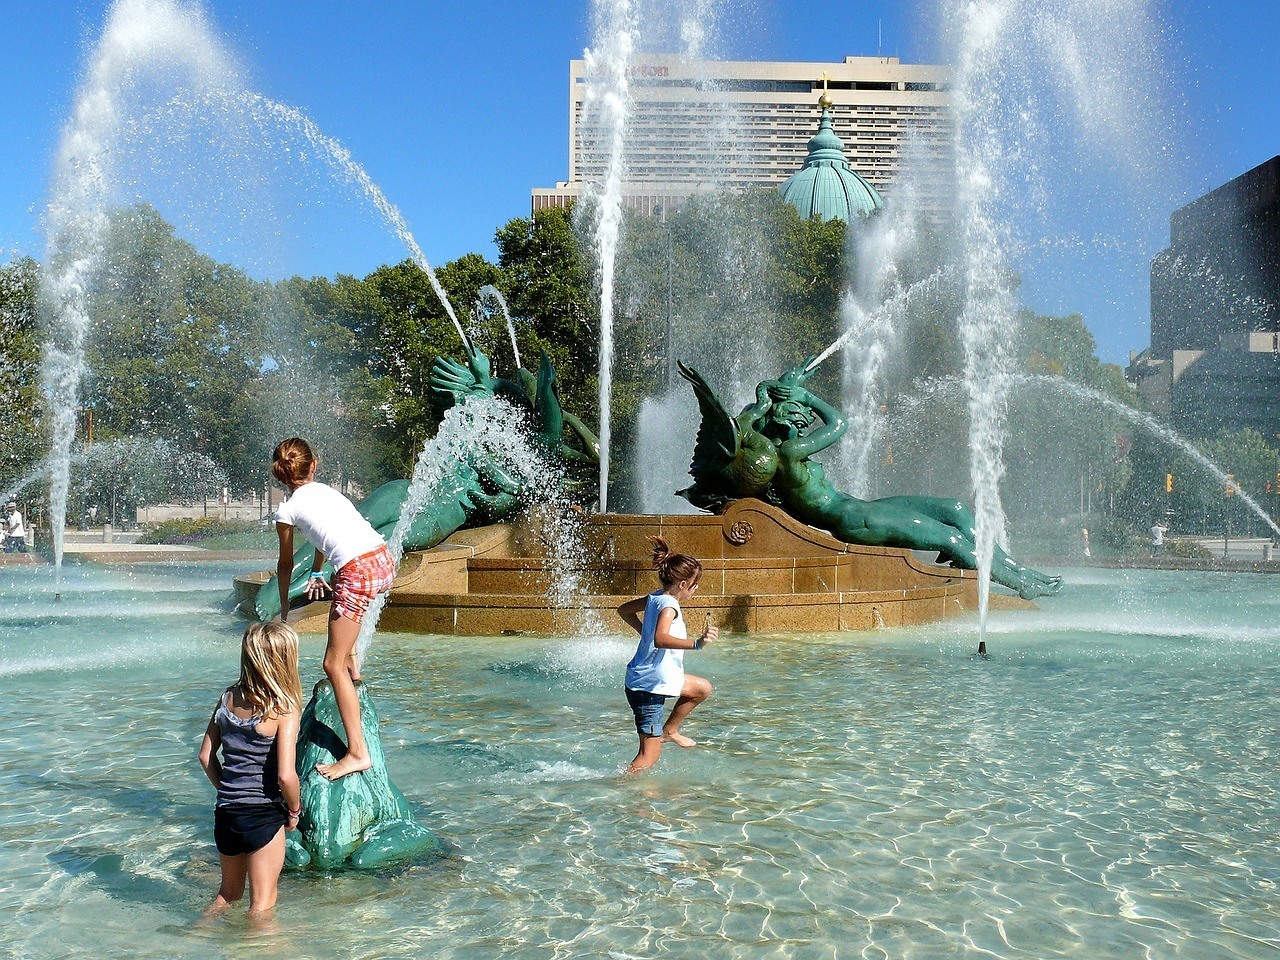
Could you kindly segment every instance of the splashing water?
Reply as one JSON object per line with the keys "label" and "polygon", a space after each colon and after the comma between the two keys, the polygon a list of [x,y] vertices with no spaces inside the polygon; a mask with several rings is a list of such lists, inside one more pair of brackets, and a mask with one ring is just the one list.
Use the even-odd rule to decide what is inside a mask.
{"label": "splashing water", "polygon": [[[504,455],[516,431],[506,429],[515,411],[507,402],[495,397],[473,397],[447,411],[434,437],[427,441],[418,456],[399,518],[388,544],[397,569],[403,556],[405,538],[413,524],[428,502],[437,501],[454,494],[457,488],[456,472],[460,465],[470,464],[479,457],[490,456],[501,467],[509,465],[510,458]],[[357,643],[357,659],[363,661],[389,594],[378,595],[363,620]]]}
{"label": "splashing water", "polygon": [[56,156],[46,216],[47,232],[46,270],[42,271],[42,300],[48,312],[48,335],[41,381],[50,406],[51,446],[49,454],[50,506],[55,568],[61,574],[71,453],[75,435],[81,384],[85,373],[85,344],[91,328],[89,293],[103,258],[109,206],[116,185],[113,161],[124,117],[133,101],[156,87],[184,86],[207,93],[225,93],[239,88],[237,73],[200,10],[166,0],[117,0],[110,9],[102,36],[94,50]]}
{"label": "splashing water", "polygon": [[1043,384],[1094,402],[1144,428],[1154,435],[1184,453],[1212,475],[1225,490],[1229,486],[1253,512],[1280,538],[1280,527],[1255,500],[1251,497],[1218,466],[1196,447],[1168,426],[1149,414],[1126,405],[1104,393],[1060,377],[1041,375],[1022,375],[1017,378],[1018,383]]}
{"label": "splashing water", "polygon": [[[1047,120],[1067,111],[1074,116],[1082,140],[1103,149],[1127,168],[1135,168],[1145,149],[1144,135],[1156,129],[1144,113],[1147,101],[1122,93],[1133,75],[1130,64],[1149,62],[1153,32],[1146,0],[943,0],[943,20],[951,25],[954,56],[955,177],[965,295],[960,324],[970,421],[970,454],[979,555],[980,648],[985,631],[991,557],[995,544],[1006,545],[1005,518],[1000,491],[1009,389],[1014,371],[1012,352],[1017,316],[1011,278],[1014,214],[1021,202],[1043,207],[1050,191],[1038,172],[1066,148],[1047,137]],[[1097,49],[1083,57],[1097,40],[1110,56]]]}
{"label": "splashing water", "polygon": [[104,256],[110,205],[118,199],[122,178],[115,162],[138,134],[138,123],[159,95],[188,109],[209,104],[240,119],[270,122],[297,132],[347,181],[358,185],[425,273],[465,346],[470,343],[442,286],[399,211],[339,142],[325,135],[301,112],[244,89],[235,66],[199,7],[170,0],[116,0],[109,12],[62,137],[54,168],[47,214],[47,269],[42,272],[42,295],[49,331],[41,382],[50,404],[51,446],[49,455],[50,509],[56,570],[61,571],[71,455],[85,366],[85,346],[92,327],[89,296]]}
{"label": "splashing water", "polygon": [[600,450],[599,511],[607,512],[608,486],[610,463],[612,379],[614,344],[614,297],[616,258],[622,224],[622,193],[625,165],[626,130],[630,99],[628,67],[637,42],[637,26],[631,0],[593,0],[596,45],[584,51],[586,86],[583,107],[583,125],[599,128],[607,145],[604,183],[592,183],[588,190],[600,284],[599,401]]}
{"label": "splashing water", "polygon": [[[517,495],[526,504],[545,547],[549,570],[548,600],[556,608],[571,608],[588,590],[584,575],[592,557],[583,538],[581,526],[564,491],[562,473],[533,438],[525,412],[498,397],[472,397],[447,411],[435,436],[424,444],[417,460],[401,513],[388,544],[397,568],[403,556],[405,536],[428,503],[457,495],[459,464],[468,465],[484,461],[496,467],[504,492]],[[357,640],[357,658],[363,661],[389,594],[383,593],[370,605]],[[582,625],[587,632],[602,633],[603,626],[590,620]]]}

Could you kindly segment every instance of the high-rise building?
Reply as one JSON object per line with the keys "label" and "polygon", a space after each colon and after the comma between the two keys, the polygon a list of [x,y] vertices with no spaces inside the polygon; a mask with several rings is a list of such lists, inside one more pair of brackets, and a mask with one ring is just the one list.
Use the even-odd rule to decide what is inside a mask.
{"label": "high-rise building", "polygon": [[1269,439],[1280,432],[1280,159],[1279,155],[1178,210],[1171,217],[1171,245],[1153,260],[1151,271],[1151,348],[1132,358],[1127,374],[1154,409],[1169,416],[1177,427],[1195,432],[1252,427]]}
{"label": "high-rise building", "polygon": [[[625,185],[626,203],[644,213],[703,190],[780,184],[802,167],[818,115],[818,93],[827,89],[833,130],[844,141],[849,164],[878,190],[891,197],[909,143],[924,159],[949,163],[953,143],[946,67],[904,64],[894,57],[849,57],[838,63],[792,62],[698,61],[656,56],[634,63],[630,70]],[[602,130],[585,114],[588,88],[584,60],[569,64],[569,179],[532,192],[533,210],[563,205],[577,198],[586,184],[603,180],[607,156]],[[924,201],[941,204],[944,198],[935,195]]]}

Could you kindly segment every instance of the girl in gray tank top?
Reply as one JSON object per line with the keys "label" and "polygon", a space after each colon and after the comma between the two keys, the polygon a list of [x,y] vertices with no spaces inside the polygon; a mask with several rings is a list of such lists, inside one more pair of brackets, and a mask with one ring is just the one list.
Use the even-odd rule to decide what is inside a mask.
{"label": "girl in gray tank top", "polygon": [[266,718],[260,713],[246,719],[236,715],[229,706],[240,692],[236,686],[226,691],[214,716],[221,740],[221,774],[217,787],[217,807],[274,803],[280,799],[281,792],[278,780],[278,753],[276,749],[276,731],[264,735],[258,728]]}
{"label": "girl in gray tank top", "polygon": [[295,631],[281,622],[250,624],[242,640],[240,681],[222,695],[207,726],[198,759],[217,792],[214,820],[214,834],[223,874],[219,892],[204,914],[208,917],[217,916],[242,897],[248,882],[251,914],[271,910],[276,903],[278,880],[285,854],[285,832],[296,828],[301,814],[300,786],[294,763],[301,709],[301,685],[298,673],[298,640]]}

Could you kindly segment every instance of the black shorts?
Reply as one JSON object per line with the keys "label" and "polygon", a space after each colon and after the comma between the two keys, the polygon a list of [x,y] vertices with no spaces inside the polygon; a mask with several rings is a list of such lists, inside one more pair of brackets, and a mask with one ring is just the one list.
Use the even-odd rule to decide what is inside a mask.
{"label": "black shorts", "polygon": [[219,853],[226,856],[235,856],[252,853],[267,845],[286,824],[286,812],[276,803],[219,807],[215,808],[214,837]]}

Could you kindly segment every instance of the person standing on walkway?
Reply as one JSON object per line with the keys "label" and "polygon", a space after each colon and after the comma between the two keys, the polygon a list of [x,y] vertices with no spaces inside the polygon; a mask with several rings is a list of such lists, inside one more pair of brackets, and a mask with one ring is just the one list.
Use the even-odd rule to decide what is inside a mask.
{"label": "person standing on walkway", "polygon": [[23,516],[14,500],[6,504],[4,531],[4,553],[16,552],[27,553],[25,524]]}
{"label": "person standing on walkway", "polygon": [[1158,557],[1162,555],[1164,551],[1164,539],[1168,529],[1161,520],[1157,520],[1150,529],[1149,533],[1151,538],[1150,551],[1151,558]]}

